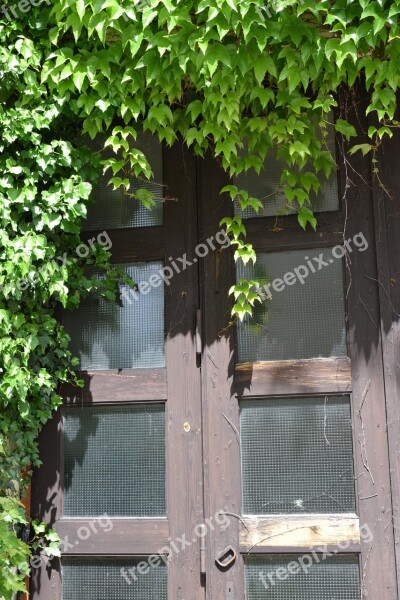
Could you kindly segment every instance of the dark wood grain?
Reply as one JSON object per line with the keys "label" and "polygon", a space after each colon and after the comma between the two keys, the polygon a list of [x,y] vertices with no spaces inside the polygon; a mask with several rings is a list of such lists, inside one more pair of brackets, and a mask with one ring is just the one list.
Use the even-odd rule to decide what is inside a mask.
{"label": "dark wood grain", "polygon": [[[45,424],[39,436],[39,456],[43,466],[33,469],[31,505],[31,516],[54,527],[62,513],[61,478],[60,466],[61,460],[61,448],[62,426],[61,410],[58,410],[51,420]],[[32,566],[30,581],[30,600],[52,600],[61,598],[61,568],[59,559],[54,559],[50,564],[44,553],[36,556],[35,561]]]}
{"label": "dark wood grain", "polygon": [[[163,225],[158,227],[147,227],[131,229],[106,230],[112,243],[110,250],[113,262],[118,263],[138,262],[162,259],[165,253],[165,229]],[[82,234],[82,241],[86,241],[96,236],[93,232],[86,232]]]}
{"label": "dark wood grain", "polygon": [[[353,414],[356,488],[358,500],[358,511],[361,525],[368,525],[373,535],[371,543],[363,543],[361,548],[362,580],[362,593],[365,597],[392,600],[397,597],[392,505],[388,454],[385,391],[382,355],[379,303],[379,285],[377,281],[375,246],[375,229],[370,158],[364,157],[358,152],[351,157],[347,156],[348,163],[342,169],[342,189],[346,192],[344,196],[346,220],[345,239],[352,238],[361,231],[368,242],[368,250],[361,252],[354,252],[347,257],[347,296],[352,374],[352,410]],[[366,93],[359,89],[356,104],[354,95],[343,93],[341,104],[347,119],[354,123],[358,131],[367,131],[367,123],[362,119],[367,103]],[[352,144],[364,143],[366,139],[362,133]]]}
{"label": "dark wood grain", "polygon": [[[202,305],[204,319],[203,326],[205,344],[202,356],[202,371],[204,430],[205,497],[206,516],[213,517],[218,511],[226,511],[240,516],[241,508],[240,447],[239,432],[239,405],[233,389],[234,366],[233,361],[233,327],[230,321],[231,306],[228,300],[228,291],[234,279],[231,249],[220,252],[210,252],[203,262],[202,278],[204,283]],[[239,519],[231,515],[229,528],[217,527],[207,535],[207,600],[226,599],[228,587],[234,590],[234,599],[244,599],[244,582],[243,561],[240,553],[235,563],[226,571],[219,570],[215,562],[215,556],[229,544],[239,552]],[[219,221],[232,212],[232,204],[230,199],[220,195],[220,191],[227,182],[224,173],[220,171],[216,162],[209,156],[200,164],[199,195],[202,201],[202,219],[203,229],[201,233],[203,240],[219,231]]]}
{"label": "dark wood grain", "polygon": [[377,259],[377,274],[381,316],[380,321],[383,352],[389,458],[393,508],[393,517],[397,570],[398,594],[400,598],[400,208],[400,174],[398,166],[398,158],[400,151],[400,136],[396,131],[393,138],[384,142],[378,153],[378,165],[380,181],[375,177],[373,182],[375,228]]}
{"label": "dark wood grain", "polygon": [[333,212],[331,213],[322,213],[317,216],[318,220],[317,232],[309,228],[303,230],[298,223],[297,216],[253,218],[245,221],[245,225],[248,239],[254,246],[257,251],[263,252],[269,251],[290,250],[321,247],[322,245],[329,246],[334,246],[343,242],[343,222],[341,212]]}
{"label": "dark wood grain", "polygon": [[350,360],[346,358],[338,359],[319,359],[242,363],[237,364],[235,368],[235,390],[239,397],[277,395],[306,394],[351,393],[351,369]]}
{"label": "dark wood grain", "polygon": [[[166,362],[168,377],[166,417],[167,479],[167,500],[171,539],[184,536],[192,543],[179,553],[173,552],[169,564],[168,599],[204,600],[205,592],[200,575],[199,540],[194,533],[196,526],[203,522],[202,425],[201,404],[200,370],[197,364],[195,341],[195,319],[198,306],[198,265],[194,264],[171,279],[171,284],[166,290],[166,321],[167,327],[166,350]],[[175,259],[187,253],[190,257],[197,244],[197,211],[195,183],[196,179],[195,160],[189,151],[179,144],[175,149],[166,151],[164,170],[169,195],[177,198],[177,202],[171,202],[166,205],[166,226],[168,233],[166,255]]]}
{"label": "dark wood grain", "polygon": [[62,422],[62,411],[59,409],[52,418],[43,427],[39,435],[39,457],[43,466],[33,469],[31,504],[31,512],[32,518],[39,519],[53,526],[57,520],[61,518],[62,505],[61,490],[61,474],[60,470],[61,458]]}
{"label": "dark wood grain", "polygon": [[56,529],[62,541],[63,554],[68,555],[131,555],[138,555],[155,554],[168,545],[169,527],[167,519],[109,519],[104,517],[97,519],[62,519],[57,522]]}

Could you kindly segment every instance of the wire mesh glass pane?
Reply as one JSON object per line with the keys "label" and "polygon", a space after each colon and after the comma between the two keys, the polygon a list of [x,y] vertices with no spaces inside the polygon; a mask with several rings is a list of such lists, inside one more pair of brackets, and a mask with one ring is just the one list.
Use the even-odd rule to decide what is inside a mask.
{"label": "wire mesh glass pane", "polygon": [[244,514],[315,513],[340,513],[355,512],[352,433],[349,397],[327,396],[323,398],[302,397],[261,399],[256,401],[243,401],[241,405],[242,485]]}
{"label": "wire mesh glass pane", "polygon": [[[250,195],[263,201],[264,208],[257,213],[249,207],[242,212],[238,201],[235,201],[235,213],[244,218],[260,217],[280,215],[289,215],[297,212],[298,205],[295,201],[292,205],[286,201],[281,182],[281,175],[286,166],[284,162],[276,157],[272,152],[266,158],[263,169],[259,175],[252,169],[233,178],[233,183],[240,189],[245,189]],[[311,191],[310,196],[314,212],[325,212],[339,210],[339,196],[336,170],[334,168],[328,180],[323,174],[316,175],[320,182],[320,188],[317,196]],[[332,127],[327,138],[326,145],[335,158],[335,148],[334,131]]]}
{"label": "wire mesh glass pane", "polygon": [[357,555],[337,555],[323,559],[321,554],[315,556],[311,553],[305,555],[285,554],[250,557],[245,560],[246,600],[360,600],[360,580],[358,559]]}
{"label": "wire mesh glass pane", "polygon": [[[255,303],[252,317],[247,316],[237,325],[238,345],[238,362],[247,362],[328,357],[342,357],[347,355],[343,269],[342,261],[334,257],[330,248],[313,249],[267,253],[258,253],[256,265],[248,264],[245,268],[241,262],[237,262],[237,278],[256,279],[260,284],[260,291],[263,295],[263,303]],[[326,264],[322,267],[318,260],[323,260]]]}
{"label": "wire mesh glass pane", "polygon": [[94,517],[106,514],[110,517],[145,517],[166,516],[165,483],[165,417],[164,404],[134,405],[125,406],[106,406],[66,409],[64,423],[64,515],[71,517]]}
{"label": "wire mesh glass pane", "polygon": [[[130,188],[126,194],[119,187],[116,191],[108,182],[112,176],[112,172],[109,168],[106,173],[101,176],[93,192],[91,205],[88,210],[87,220],[83,227],[84,230],[113,229],[155,226],[163,224],[163,188],[162,147],[156,138],[148,133],[139,132],[136,142],[132,142],[133,147],[142,151],[145,155],[152,168],[154,178],[152,182],[140,180],[133,176],[128,178],[130,182]],[[148,189],[154,196],[155,204],[150,210],[144,207],[141,201],[129,195],[134,193],[140,188]],[[104,140],[100,140],[90,141],[88,145],[95,151],[102,151]],[[101,152],[104,159],[116,156],[110,147]]]}
{"label": "wire mesh glass pane", "polygon": [[[128,285],[121,285],[121,305],[93,295],[83,301],[77,310],[64,312],[63,323],[71,339],[70,347],[72,352],[80,358],[80,370],[102,370],[132,368],[163,367],[165,363],[164,352],[164,286],[151,287],[148,294],[133,291]],[[148,281],[151,276],[158,273],[163,266],[161,262],[124,265],[125,271],[135,282]]]}
{"label": "wire mesh glass pane", "polygon": [[[124,558],[98,557],[74,557],[62,559],[62,600],[167,600],[167,568],[164,561],[160,558],[160,565],[149,568],[146,574],[139,574],[135,568],[139,562],[146,560],[146,557],[135,557]],[[129,573],[130,568],[136,576],[135,580]]]}

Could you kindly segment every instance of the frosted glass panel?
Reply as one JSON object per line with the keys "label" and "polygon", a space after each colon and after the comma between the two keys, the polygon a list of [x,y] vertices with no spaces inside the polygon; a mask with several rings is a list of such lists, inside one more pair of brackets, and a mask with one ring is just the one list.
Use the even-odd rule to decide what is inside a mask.
{"label": "frosted glass panel", "polygon": [[[304,571],[299,563],[300,555],[273,555],[257,557],[250,557],[245,560],[246,600],[360,600],[360,580],[358,559],[357,555],[338,555],[321,560],[321,554],[318,562],[309,554],[311,562],[309,569]],[[305,559],[305,565],[309,565],[309,561]]]}
{"label": "frosted glass panel", "polygon": [[165,487],[165,418],[164,405],[157,404],[147,405],[136,404],[125,406],[109,406],[66,409],[64,423],[64,515],[71,517],[94,517],[106,514],[110,517],[141,517],[164,516],[166,512]]}
{"label": "frosted glass panel", "polygon": [[[237,278],[254,279],[259,281],[264,298],[262,303],[255,303],[252,317],[246,316],[244,320],[237,325],[238,341],[238,362],[255,361],[265,361],[327,357],[341,357],[347,355],[344,295],[343,266],[341,259],[334,258],[330,248],[313,249],[267,253],[258,253],[256,264],[244,266],[239,262],[237,266]],[[297,278],[296,270],[301,265],[308,270],[308,275],[301,278],[301,272]],[[324,260],[327,264],[320,269],[315,258]],[[315,274],[311,271],[308,261],[314,266]]]}
{"label": "frosted glass panel", "polygon": [[[245,189],[250,195],[263,200],[264,208],[257,213],[249,207],[243,212],[240,208],[239,202],[235,201],[235,213],[244,218],[260,217],[290,214],[296,213],[297,204],[290,205],[284,196],[281,181],[282,172],[286,168],[285,164],[271,152],[266,158],[263,170],[258,174],[252,169],[233,178],[233,183],[240,189]],[[328,180],[322,173],[318,176],[321,186],[317,196],[312,191],[310,196],[314,212],[325,212],[339,210],[339,196],[336,172],[334,168]],[[334,131],[331,127],[327,141],[327,146],[335,158]]]}
{"label": "frosted glass panel", "polygon": [[[164,285],[151,288],[149,294],[135,293],[126,285],[121,285],[121,306],[102,298],[92,296],[85,299],[77,310],[64,312],[63,323],[71,338],[70,346],[73,353],[80,358],[80,370],[99,370],[131,368],[163,367],[165,363],[164,354]],[[125,265],[125,272],[136,282],[147,281],[151,275],[157,274],[164,264],[160,262]]]}
{"label": "frosted glass panel", "polygon": [[[146,557],[134,557],[125,558],[95,557],[62,558],[62,600],[167,600],[167,568],[163,560],[159,566],[151,567],[145,575],[138,574],[134,581],[129,574],[129,569],[137,566],[139,562],[146,560]],[[121,574],[121,568],[128,576],[129,584]]]}
{"label": "frosted glass panel", "polygon": [[[101,176],[97,185],[93,191],[92,202],[88,210],[87,220],[83,227],[84,230],[112,229],[155,226],[163,224],[163,189],[162,146],[156,138],[148,133],[138,133],[137,140],[131,142],[133,147],[139,149],[144,153],[152,168],[154,176],[153,182],[147,182],[133,177],[128,177],[130,181],[130,188],[127,194],[132,194],[139,188],[145,188],[152,192],[156,205],[149,210],[138,200],[124,193],[120,187],[116,190],[107,184],[113,175],[111,169],[107,170],[106,174]],[[96,151],[102,150],[104,141],[92,141],[88,144]],[[104,159],[116,156],[110,148],[106,148],[102,154]],[[119,172],[118,177],[127,177]]]}
{"label": "frosted glass panel", "polygon": [[273,398],[242,402],[241,407],[243,514],[318,513],[343,513],[355,511],[352,432],[349,397],[328,396],[324,398]]}

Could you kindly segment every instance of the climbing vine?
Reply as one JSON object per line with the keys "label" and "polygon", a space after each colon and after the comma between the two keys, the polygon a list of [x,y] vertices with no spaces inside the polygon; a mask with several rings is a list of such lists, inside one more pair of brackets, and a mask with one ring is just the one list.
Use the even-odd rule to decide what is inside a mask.
{"label": "climbing vine", "polygon": [[[38,463],[37,435],[61,401],[58,386],[66,381],[79,385],[73,370],[76,363],[68,349],[68,337],[54,316],[58,306],[74,308],[91,290],[114,300],[122,274],[109,265],[109,252],[97,243],[84,259],[75,255],[92,188],[102,168],[109,170],[111,185],[129,191],[129,176],[150,180],[153,172],[145,155],[134,145],[138,130],[149,131],[168,145],[181,140],[201,156],[209,149],[231,177],[252,168],[259,173],[269,152],[274,152],[285,164],[280,185],[289,205],[295,206],[301,227],[318,227],[311,208],[324,176],[328,177],[336,163],[326,142],[334,108],[339,112],[334,127],[348,142],[358,134],[337,105],[337,91],[362,83],[370,93],[366,113],[375,117],[367,132],[368,140],[353,146],[351,151],[375,151],[385,136],[391,136],[395,127],[396,93],[399,87],[400,0],[279,0],[267,5],[261,0],[63,0],[26,1],[3,5],[0,20],[0,257],[0,596],[7,598],[22,588],[31,547],[17,534],[26,517],[19,502],[29,481],[29,470]],[[257,260],[239,216],[223,220],[235,246],[235,257],[245,263]],[[257,282],[242,281],[231,290],[236,300],[234,311],[241,319],[258,299]],[[259,210],[268,199],[255,198],[233,185],[223,189],[245,209]],[[104,161],[85,146],[84,139],[104,135],[115,156]],[[145,187],[127,201],[141,201],[150,209],[154,201]],[[107,272],[104,280],[88,275],[87,267],[93,265]]]}

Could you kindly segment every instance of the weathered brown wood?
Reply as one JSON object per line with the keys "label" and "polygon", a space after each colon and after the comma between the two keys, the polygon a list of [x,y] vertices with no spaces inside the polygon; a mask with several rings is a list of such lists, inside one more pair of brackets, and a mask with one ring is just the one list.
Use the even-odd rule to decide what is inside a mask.
{"label": "weathered brown wood", "polygon": [[62,505],[61,490],[61,472],[60,468],[61,462],[62,418],[61,410],[59,409],[52,418],[44,425],[39,437],[39,457],[43,466],[33,469],[32,486],[31,509],[32,518],[36,518],[53,526],[57,520],[61,518]]}
{"label": "weathered brown wood", "polygon": [[[165,229],[163,225],[158,227],[147,227],[131,229],[127,229],[109,230],[105,227],[112,244],[110,251],[112,254],[112,261],[118,263],[147,261],[161,259],[165,253]],[[83,232],[82,239],[85,243],[90,239],[96,238],[95,232]]]}
{"label": "weathered brown wood", "polygon": [[84,387],[80,388],[69,385],[63,385],[60,393],[68,405],[85,405],[99,403],[113,403],[154,401],[167,400],[167,377],[165,368],[157,368],[155,369],[131,369],[87,372],[83,372],[78,375],[84,382]]}
{"label": "weathered brown wood", "polygon": [[[67,400],[78,406],[82,403],[166,400],[166,444],[168,521],[159,519],[113,519],[113,531],[108,534],[103,530],[85,540],[78,540],[80,544],[69,551],[74,554],[148,554],[170,546],[172,550],[168,580],[169,598],[190,598],[194,600],[204,600],[205,593],[200,576],[198,539],[193,540],[196,525],[204,521],[203,502],[200,371],[197,364],[193,338],[195,312],[198,306],[198,273],[195,265],[174,277],[166,291],[166,369],[137,370],[108,373],[86,374],[86,388],[82,395],[77,395],[75,390],[64,390]],[[169,233],[166,249],[157,240],[157,228],[146,228],[146,240],[140,238],[137,231],[126,230],[117,233],[113,241],[113,260],[117,262],[168,257],[180,257],[197,245],[195,163],[188,151],[177,146],[164,152],[164,166],[165,182],[178,201],[168,203],[165,212],[165,222]],[[40,443],[44,465],[36,474],[36,514],[57,528],[62,536],[75,531],[80,527],[91,527],[90,523],[97,519],[62,519],[62,456],[61,423],[53,420]],[[48,570],[43,562],[32,581],[32,600],[61,600],[60,570]],[[179,540],[184,538],[190,541],[190,547],[180,548]]]}
{"label": "weathered brown wood", "polygon": [[326,545],[340,551],[358,552],[360,548],[359,518],[355,515],[290,515],[284,516],[280,515],[276,517],[243,517],[240,530],[240,545],[242,553],[289,552],[302,552],[313,547],[321,547]]}
{"label": "weathered brown wood", "polygon": [[[194,264],[172,278],[169,286],[166,290],[166,364],[168,376],[166,428],[167,474],[167,501],[171,540],[185,536],[191,545],[178,552],[173,551],[168,567],[168,599],[204,600],[205,593],[200,574],[199,539],[195,533],[197,525],[203,522],[202,429],[200,373],[196,358],[195,337],[195,317],[198,306],[198,265]],[[197,213],[195,179],[195,159],[183,145],[178,145],[175,149],[165,151],[164,175],[169,195],[177,198],[177,202],[170,202],[166,204],[165,221],[168,236],[166,242],[166,256],[175,259],[193,253],[197,243]]]}
{"label": "weathered brown wood", "polygon": [[[377,280],[373,204],[370,159],[358,153],[346,158],[346,168],[342,168],[342,189],[344,196],[346,220],[345,239],[352,238],[361,231],[368,243],[368,250],[361,252],[353,252],[347,256],[347,296],[351,361],[352,365],[352,402],[355,448],[355,473],[358,502],[358,512],[362,526],[368,525],[373,534],[373,539],[369,544],[363,543],[361,548],[362,578],[362,593],[365,597],[392,600],[397,597],[393,519],[388,455],[385,395],[382,355],[379,306],[379,284]],[[343,112],[359,131],[367,131],[367,124],[363,118],[367,104],[366,93],[360,90],[357,97],[352,94],[346,95],[344,91],[340,102]],[[358,144],[368,140],[361,134],[352,144]]]}
{"label": "weathered brown wood", "polygon": [[[233,361],[233,329],[230,319],[231,306],[228,300],[228,291],[233,281],[232,252],[228,250],[211,252],[205,257],[202,265],[203,295],[202,307],[204,318],[204,346],[202,356],[202,376],[204,427],[205,501],[206,517],[213,517],[221,510],[240,516],[241,504],[239,417],[239,405],[233,389],[234,366]],[[207,534],[207,600],[226,599],[228,587],[234,591],[234,599],[244,599],[244,580],[243,561],[240,553],[235,563],[226,571],[219,570],[214,557],[228,545],[239,551],[239,519],[231,515],[229,528],[217,527]],[[200,164],[199,193],[202,200],[201,214],[203,222],[202,239],[206,239],[220,230],[219,221],[231,213],[232,205],[230,199],[220,195],[220,191],[227,182],[226,177],[219,169],[216,161],[209,156]]]}
{"label": "weathered brown wood", "polygon": [[[39,456],[43,466],[33,469],[32,486],[31,517],[45,522],[53,527],[61,516],[62,506],[61,487],[60,456],[61,448],[62,426],[61,410],[58,410],[51,420],[45,424],[39,436]],[[59,559],[54,559],[50,564],[52,568],[46,568],[49,563],[44,553],[35,557],[31,566],[30,589],[30,600],[49,600],[61,598],[61,569]]]}
{"label": "weathered brown wood", "polygon": [[61,599],[62,594],[61,583],[61,566],[59,558],[55,558],[50,561],[44,552],[32,557],[31,564],[29,595],[29,599],[40,600],[55,600]]}
{"label": "weathered brown wood", "polygon": [[63,555],[114,555],[155,554],[168,545],[169,529],[168,519],[110,519],[106,517],[89,519],[62,519],[55,525],[62,542]]}
{"label": "weathered brown wood", "polygon": [[400,150],[400,135],[396,130],[393,139],[385,141],[378,153],[378,166],[380,180],[374,178],[373,183],[376,232],[376,243],[380,305],[381,317],[380,321],[383,351],[389,457],[393,510],[393,519],[396,555],[398,588],[398,596],[400,597],[400,209],[399,189],[400,185],[400,175],[398,165],[398,158]]}
{"label": "weathered brown wood", "polygon": [[299,225],[296,215],[277,218],[273,217],[254,218],[245,221],[248,241],[252,243],[257,251],[275,251],[280,250],[313,248],[324,246],[334,246],[343,242],[343,223],[340,211],[331,213],[322,213],[318,215],[318,224],[317,231],[314,231],[310,228],[303,230]]}
{"label": "weathered brown wood", "polygon": [[308,394],[351,393],[351,367],[350,360],[346,358],[339,359],[319,359],[242,363],[237,364],[235,368],[235,390],[239,397],[254,396],[302,394]]}

